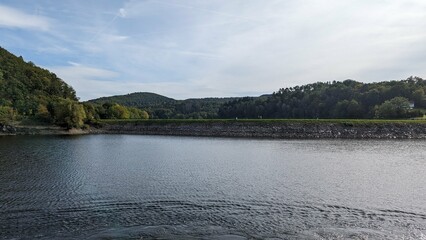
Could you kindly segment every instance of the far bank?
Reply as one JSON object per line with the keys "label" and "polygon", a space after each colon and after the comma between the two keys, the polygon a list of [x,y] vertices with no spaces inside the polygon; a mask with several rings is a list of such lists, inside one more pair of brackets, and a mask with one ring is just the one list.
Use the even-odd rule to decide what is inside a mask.
{"label": "far bank", "polygon": [[306,120],[288,119],[228,120],[217,119],[214,120],[104,120],[91,125],[89,129],[67,129],[56,126],[26,126],[20,125],[14,126],[10,125],[0,124],[0,136],[11,135],[66,135],[89,134],[121,134],[154,135],[189,136],[212,137],[264,138],[277,139],[372,139],[426,139],[426,120],[348,120],[314,119]]}
{"label": "far bank", "polygon": [[62,127],[51,125],[19,125],[1,124],[0,122],[0,136],[4,136],[27,135],[72,135],[89,134],[89,130],[75,129],[67,129]]}
{"label": "far bank", "polygon": [[340,138],[343,139],[426,139],[426,121],[422,120],[340,120],[316,119],[310,120],[265,119],[261,120],[155,120],[125,121],[115,120],[103,121],[95,127],[93,127],[88,131],[95,134],[130,134],[153,135],[194,136],[213,137],[231,137],[254,138],[298,139]]}

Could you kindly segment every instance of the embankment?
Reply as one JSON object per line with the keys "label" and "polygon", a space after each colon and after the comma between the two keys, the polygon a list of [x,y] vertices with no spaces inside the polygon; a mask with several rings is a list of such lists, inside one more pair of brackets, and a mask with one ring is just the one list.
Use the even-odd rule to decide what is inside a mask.
{"label": "embankment", "polygon": [[129,134],[152,135],[194,136],[215,137],[269,138],[290,139],[307,139],[330,138],[353,139],[426,139],[426,122],[418,121],[352,121],[348,122],[342,121],[323,121],[319,120],[299,121],[246,121],[242,120],[234,121],[230,120],[222,121],[183,121],[175,120],[162,121],[151,120],[147,121],[106,121],[91,127],[89,130],[79,130],[75,129],[69,130],[54,126],[16,126],[0,124],[0,136],[9,135],[64,135],[87,134]]}
{"label": "embankment", "polygon": [[403,121],[399,122],[385,121],[336,122],[320,121],[316,122],[315,120],[309,121],[269,121],[264,121],[176,121],[148,121],[126,122],[105,122],[96,128],[90,129],[91,133],[115,134],[167,135],[184,136],[202,136],[225,137],[266,138],[297,139],[340,138],[345,139],[426,139],[426,123]]}

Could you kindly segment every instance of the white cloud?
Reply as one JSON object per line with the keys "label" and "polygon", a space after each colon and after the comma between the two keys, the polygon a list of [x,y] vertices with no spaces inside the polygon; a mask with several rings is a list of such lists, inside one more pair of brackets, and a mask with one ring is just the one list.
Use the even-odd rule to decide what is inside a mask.
{"label": "white cloud", "polygon": [[[411,75],[426,77],[426,56],[422,53],[426,52],[426,2],[422,0],[382,1],[360,0],[303,0],[270,0],[266,1],[248,0],[218,0],[212,1],[196,0],[142,1],[132,0],[123,5],[119,3],[103,4],[93,2],[85,7],[68,0],[67,11],[52,15],[43,13],[56,21],[49,34],[37,33],[36,38],[25,38],[32,42],[39,40],[40,51],[55,58],[50,63],[56,65],[70,61],[86,63],[57,69],[66,81],[70,82],[84,100],[92,97],[138,91],[153,91],[175,98],[183,98],[209,96],[231,96],[258,95],[275,91],[280,88],[320,81],[341,80],[349,78],[367,82],[406,78]],[[22,38],[13,38],[21,42],[20,46],[32,46]],[[57,9],[62,9],[62,3],[58,3]]]}
{"label": "white cloud", "polygon": [[[413,62],[411,67],[398,68],[398,72],[392,70],[416,51],[421,52],[426,38],[424,31],[426,15],[424,11],[426,4],[416,0],[410,4],[391,1],[382,1],[378,2],[351,0],[346,1],[328,0],[326,4],[317,0],[297,1],[230,1],[220,0],[215,2],[199,1],[191,1],[189,5],[181,1],[131,1],[118,11],[125,12],[127,26],[118,21],[100,36],[91,46],[95,52],[103,55],[112,68],[126,76],[125,84],[133,85],[138,82],[140,87],[149,89],[155,92],[167,92],[168,96],[177,98],[198,96],[222,96],[270,93],[284,87],[320,81],[339,80],[350,78],[362,81],[380,81],[424,73],[419,71],[426,60]],[[117,91],[126,87],[116,87]]]}
{"label": "white cloud", "polygon": [[40,16],[28,14],[24,12],[17,9],[1,5],[0,6],[0,27],[30,29],[46,31],[49,30],[50,26],[49,20],[47,18]]}
{"label": "white cloud", "polygon": [[123,18],[125,18],[127,14],[127,12],[124,8],[120,8],[119,11],[118,15]]}
{"label": "white cloud", "polygon": [[[390,70],[401,64],[409,56],[425,49],[424,44],[426,37],[424,33],[426,14],[422,9],[389,1],[382,1],[381,4],[368,1],[330,1],[326,4],[311,0],[302,2],[288,1],[276,1],[272,4],[247,4],[238,9],[241,15],[264,20],[265,24],[250,22],[230,24],[215,28],[198,29],[192,39],[199,39],[194,45],[203,48],[208,48],[214,54],[222,56],[220,60],[211,62],[205,70],[198,73],[199,83],[222,89],[240,89],[246,92],[262,90],[270,92],[286,86],[297,85],[318,81],[341,80],[352,78],[362,81],[379,81],[408,76],[412,74],[425,74],[420,62],[411,62],[416,66],[417,72],[406,75],[412,68],[405,70],[400,69],[398,74]],[[231,13],[231,4],[225,4],[221,7]],[[212,17],[208,21],[220,21]],[[378,73],[370,74],[375,68]],[[426,5],[417,1],[421,5]]]}

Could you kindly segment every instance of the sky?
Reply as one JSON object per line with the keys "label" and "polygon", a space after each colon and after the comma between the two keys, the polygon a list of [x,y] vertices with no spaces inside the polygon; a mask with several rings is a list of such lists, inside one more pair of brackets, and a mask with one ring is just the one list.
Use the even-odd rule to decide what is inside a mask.
{"label": "sky", "polygon": [[0,46],[23,58],[55,73],[74,88],[81,100],[138,92],[153,92],[177,99],[205,97],[254,96],[272,93],[278,89],[316,82],[351,79],[366,82],[405,79],[410,76],[426,77],[426,1],[421,0],[128,0],[0,0]]}

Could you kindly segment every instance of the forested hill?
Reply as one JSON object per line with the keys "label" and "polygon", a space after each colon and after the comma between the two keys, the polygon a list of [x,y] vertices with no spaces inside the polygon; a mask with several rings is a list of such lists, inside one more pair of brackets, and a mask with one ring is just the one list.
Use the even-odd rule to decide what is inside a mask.
{"label": "forested hill", "polygon": [[17,57],[6,50],[0,47],[0,105],[12,106],[20,112],[26,114],[31,114],[36,112],[39,104],[47,105],[53,98],[59,98],[77,100],[76,94],[73,88],[67,84],[53,73],[36,66],[31,62],[25,62],[22,57]]}
{"label": "forested hill", "polygon": [[59,78],[54,73],[36,66],[31,62],[25,62],[22,57],[18,57],[0,47],[0,122],[6,122],[13,121],[25,118],[36,118],[45,122],[62,124],[66,115],[63,110],[68,106],[76,107],[75,111],[83,112],[82,108],[77,105],[77,98],[74,89]]}
{"label": "forested hill", "polygon": [[163,119],[176,118],[191,118],[195,119],[204,118],[217,118],[219,109],[223,104],[239,98],[197,98],[182,100],[177,100],[153,93],[145,92],[138,92],[125,95],[120,95],[89,100],[88,103],[99,104],[97,105],[110,104],[118,104],[129,107],[135,107],[146,110],[148,111],[151,118],[159,118]]}
{"label": "forested hill", "polygon": [[399,81],[390,81],[374,83],[363,83],[352,80],[346,80],[342,82],[335,81],[331,82],[321,82],[288,88],[281,89],[270,96],[265,98],[252,98],[248,97],[240,99],[224,104],[219,111],[218,116],[222,118],[307,118],[406,118],[422,116],[426,105],[425,93],[426,89],[426,80],[418,77],[411,77],[407,79]]}
{"label": "forested hill", "polygon": [[97,104],[113,103],[117,103],[122,105],[127,106],[142,108],[148,108],[156,106],[163,106],[175,103],[176,100],[158,94],[147,92],[135,92],[137,93],[132,93],[125,95],[119,95],[108,97],[103,97],[87,101],[89,102]]}

